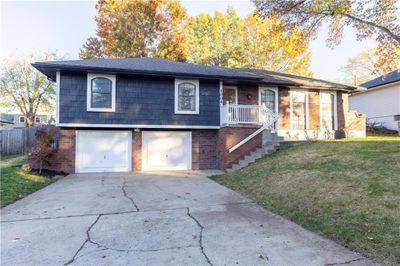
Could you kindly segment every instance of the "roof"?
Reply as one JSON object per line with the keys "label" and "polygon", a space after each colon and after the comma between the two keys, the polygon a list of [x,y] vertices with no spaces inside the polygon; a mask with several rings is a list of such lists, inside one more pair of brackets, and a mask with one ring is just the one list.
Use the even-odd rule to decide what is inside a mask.
{"label": "roof", "polygon": [[366,82],[359,85],[367,88],[369,88],[368,89],[384,85],[395,82],[400,81],[400,73],[398,70],[394,70],[396,71],[391,72],[385,76],[381,76],[379,77]]}
{"label": "roof", "polygon": [[350,90],[356,90],[361,88],[354,86],[350,86],[327,81],[270,71],[257,69],[233,68],[228,68],[204,65],[185,63],[159,58],[128,58],[124,59],[104,59],[82,60],[53,61],[39,62],[31,64],[38,70],[54,81],[55,81],[57,71],[86,71],[134,74],[157,76],[192,77],[225,80],[248,81],[270,85],[292,86],[312,88]]}

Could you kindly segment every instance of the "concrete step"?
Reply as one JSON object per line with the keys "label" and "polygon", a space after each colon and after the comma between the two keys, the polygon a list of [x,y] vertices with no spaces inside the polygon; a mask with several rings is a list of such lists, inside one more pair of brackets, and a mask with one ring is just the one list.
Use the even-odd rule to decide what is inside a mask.
{"label": "concrete step", "polygon": [[266,155],[270,154],[274,152],[278,149],[279,145],[279,143],[277,144],[269,144],[257,149],[244,157],[245,158],[238,161],[238,162],[232,165],[232,167],[226,170],[228,173],[239,170],[240,169],[247,166],[252,163]]}

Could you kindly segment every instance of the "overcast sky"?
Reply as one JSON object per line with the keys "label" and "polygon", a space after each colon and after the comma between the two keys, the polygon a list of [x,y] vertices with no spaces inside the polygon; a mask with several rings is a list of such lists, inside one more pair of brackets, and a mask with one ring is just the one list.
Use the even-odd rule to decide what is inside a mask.
{"label": "overcast sky", "polygon": [[[14,54],[25,54],[35,51],[57,51],[58,55],[64,56],[68,59],[78,59],[79,49],[88,37],[96,35],[96,27],[94,19],[96,12],[95,6],[96,1],[0,1],[1,17],[0,49],[2,58]],[[376,42],[372,39],[362,42],[356,41],[354,29],[346,28],[341,45],[333,50],[325,46],[326,29],[322,29],[317,39],[312,41],[310,47],[312,54],[312,60],[311,69],[314,73],[314,77],[326,79],[333,79],[340,76],[339,68],[345,64],[348,58],[356,55],[363,50],[374,46]],[[188,14],[193,15],[203,12],[214,13],[214,10],[225,11],[228,5],[232,5],[240,16],[244,16],[255,9],[251,1],[196,1],[182,1],[182,5],[187,9]]]}

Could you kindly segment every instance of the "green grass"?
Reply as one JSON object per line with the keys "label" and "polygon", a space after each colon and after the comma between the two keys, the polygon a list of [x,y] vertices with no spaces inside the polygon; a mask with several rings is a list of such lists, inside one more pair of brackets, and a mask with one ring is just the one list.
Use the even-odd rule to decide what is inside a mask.
{"label": "green grass", "polygon": [[26,157],[23,155],[15,155],[11,156],[2,156],[1,161],[1,165],[0,169],[1,173],[0,180],[0,194],[1,208],[21,198],[42,188],[47,185],[51,182],[48,178],[38,175],[24,172],[20,168],[14,165],[20,165],[26,162]]}
{"label": "green grass", "polygon": [[233,173],[210,177],[216,181],[241,193],[274,212],[290,219],[304,227],[324,235],[383,264],[390,265],[400,263],[400,137],[381,137],[377,136],[364,139],[357,139],[330,141],[323,141],[285,149],[263,158],[250,166]]}

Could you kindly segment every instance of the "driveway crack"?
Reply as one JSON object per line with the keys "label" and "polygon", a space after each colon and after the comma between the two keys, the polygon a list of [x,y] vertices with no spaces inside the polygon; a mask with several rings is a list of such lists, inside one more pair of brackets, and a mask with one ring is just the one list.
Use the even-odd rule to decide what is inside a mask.
{"label": "driveway crack", "polygon": [[203,234],[204,226],[190,213],[190,209],[188,207],[187,209],[187,214],[191,219],[195,221],[197,225],[200,229],[199,238],[198,237],[199,245],[200,249],[208,264],[212,266],[213,266],[209,258],[206,254],[204,250],[203,243]]}
{"label": "driveway crack", "polygon": [[350,264],[350,263],[366,259],[367,258],[362,257],[360,258],[359,258],[343,262],[333,263],[329,263],[324,265],[324,266],[328,266],[343,265]]}
{"label": "driveway crack", "polygon": [[88,228],[86,231],[86,238],[85,240],[79,248],[74,255],[68,262],[64,264],[64,266],[67,265],[71,264],[75,259],[79,253],[83,248],[87,242],[91,242],[90,237],[90,231],[96,224],[99,220],[102,215],[100,213],[96,219]]}
{"label": "driveway crack", "polygon": [[124,197],[128,198],[134,206],[135,207],[137,212],[139,212],[139,209],[137,205],[132,197],[128,196],[125,188],[126,184],[126,180],[125,178],[122,186],[122,189]]}

